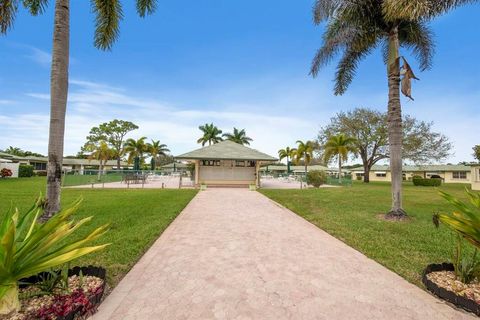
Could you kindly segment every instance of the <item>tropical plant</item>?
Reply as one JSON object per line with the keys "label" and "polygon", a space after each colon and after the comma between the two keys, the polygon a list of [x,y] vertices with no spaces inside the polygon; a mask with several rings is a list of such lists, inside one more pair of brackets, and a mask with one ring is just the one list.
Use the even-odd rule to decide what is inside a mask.
{"label": "tropical plant", "polygon": [[[340,95],[345,92],[354,77],[358,63],[374,50],[380,44],[383,48],[383,55],[387,70],[388,82],[388,132],[390,155],[390,166],[392,177],[392,207],[387,216],[403,219],[407,215],[402,206],[402,121],[400,97],[400,81],[402,85],[401,92],[411,99],[411,79],[417,79],[405,58],[400,55],[400,47],[411,49],[419,61],[421,71],[431,68],[434,46],[432,38],[432,33],[428,25],[430,19],[460,5],[472,2],[467,0],[461,1],[444,0],[434,1],[427,0],[411,1],[403,0],[399,2],[395,0],[361,0],[357,1],[341,0],[317,0],[314,6],[314,21],[317,25],[327,20],[327,27],[324,33],[322,46],[318,51],[312,63],[311,73],[315,78],[321,68],[331,61],[337,53],[342,52],[342,56],[338,65],[335,80],[335,94]],[[400,61],[404,63],[400,69]]]}
{"label": "tropical plant", "polygon": [[287,146],[285,149],[281,149],[278,151],[279,159],[280,161],[285,158],[286,158],[287,162],[287,173],[290,173],[290,161],[293,157],[295,152],[295,149],[291,149],[291,148]]}
{"label": "tropical plant", "polygon": [[474,158],[478,161],[480,161],[480,145],[476,145],[472,148],[474,152],[473,153]]}
{"label": "tropical plant", "polygon": [[208,145],[214,144],[219,142],[223,140],[221,136],[222,132],[222,130],[218,129],[213,123],[209,124],[207,123],[204,125],[199,126],[199,129],[203,132],[203,136],[197,140],[197,143],[201,143],[203,147],[208,141]]}
{"label": "tropical plant", "polygon": [[[55,0],[53,40],[50,86],[51,111],[50,115],[47,175],[47,204],[41,219],[46,220],[60,210],[60,203],[62,168],[66,108],[68,92],[69,49],[70,39],[70,0]],[[94,38],[94,46],[102,50],[110,50],[119,35],[119,23],[123,16],[121,1],[97,0],[92,2],[92,10],[96,16],[96,28]],[[6,34],[13,24],[20,3],[34,16],[44,13],[49,0],[32,0],[26,1],[10,0],[1,2],[0,9],[0,34]],[[143,17],[154,12],[156,7],[156,0],[136,0],[136,8],[139,16]]]}
{"label": "tropical plant", "polygon": [[308,185],[312,185],[317,188],[326,183],[327,179],[327,175],[326,175],[325,171],[319,170],[312,170],[307,173],[306,178],[306,182]]}
{"label": "tropical plant", "polygon": [[299,140],[295,142],[297,143],[297,148],[293,150],[293,155],[296,163],[298,164],[299,162],[303,160],[304,164],[304,172],[306,178],[308,170],[308,165],[311,161],[313,157],[314,146],[314,142],[312,141],[308,141],[304,142],[304,141]]}
{"label": "tropical plant", "polygon": [[155,170],[157,158],[160,156],[166,156],[167,154],[170,150],[168,149],[166,144],[161,144],[160,140],[154,141],[156,140],[152,140],[151,143],[148,143],[147,146],[148,153],[150,154],[152,158],[151,163],[151,170]]}
{"label": "tropical plant", "polygon": [[148,146],[146,142],[145,144],[146,137],[142,137],[137,140],[131,138],[126,140],[124,147],[126,153],[128,153],[128,162],[130,163],[135,162],[135,170],[139,170],[139,166],[144,162],[144,155],[148,150]]}
{"label": "tropical plant", "polygon": [[250,145],[250,142],[254,140],[246,135],[246,133],[245,129],[239,130],[238,129],[234,127],[232,133],[226,133],[222,135],[225,139],[243,145]]}
{"label": "tropical plant", "polygon": [[71,239],[71,235],[84,224],[90,221],[92,217],[84,218],[77,222],[71,218],[81,204],[81,199],[77,200],[73,205],[61,211],[45,223],[41,223],[37,221],[42,211],[44,203],[40,197],[26,214],[21,215],[17,209],[12,209],[4,215],[0,227],[0,314],[7,314],[19,308],[18,289],[18,281],[22,279],[63,264],[82,256],[105,248],[108,244],[92,246],[85,246],[106,233],[107,225],[101,226],[86,236],[80,239]]}
{"label": "tropical plant", "polygon": [[329,162],[332,158],[337,157],[338,161],[338,168],[339,182],[341,182],[342,176],[342,161],[347,161],[349,153],[356,153],[355,139],[341,134],[333,136],[329,137],[327,141],[324,146],[324,154],[325,162]]}
{"label": "tropical plant", "polygon": [[453,259],[454,271],[457,278],[463,283],[467,284],[472,282],[480,273],[480,262],[477,258],[477,250],[476,248],[471,256],[466,256],[463,250],[463,246],[464,240],[457,232],[457,244],[454,252]]}
{"label": "tropical plant", "polygon": [[32,177],[34,174],[34,167],[31,165],[21,164],[20,166],[19,164],[19,168],[18,175],[20,177]]}
{"label": "tropical plant", "polygon": [[13,155],[18,156],[22,156],[24,155],[24,151],[21,148],[17,147],[10,146],[3,151],[4,152]]}
{"label": "tropical plant", "polygon": [[475,193],[466,189],[466,192],[469,199],[470,205],[456,198],[452,195],[442,191],[439,191],[440,196],[452,205],[456,209],[451,213],[440,213],[434,214],[433,219],[434,224],[438,227],[440,222],[454,231],[478,249],[480,246],[480,193]]}
{"label": "tropical plant", "polygon": [[106,141],[100,141],[97,143],[89,143],[84,147],[85,151],[91,152],[87,159],[91,160],[94,159],[99,161],[99,165],[98,178],[96,179],[100,180],[103,173],[103,169],[106,164],[108,160],[112,159],[115,155],[115,151],[109,147]]}

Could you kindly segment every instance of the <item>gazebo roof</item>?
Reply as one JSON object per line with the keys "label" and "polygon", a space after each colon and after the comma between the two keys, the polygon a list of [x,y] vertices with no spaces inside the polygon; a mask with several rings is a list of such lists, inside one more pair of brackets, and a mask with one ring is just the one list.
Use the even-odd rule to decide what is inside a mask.
{"label": "gazebo roof", "polygon": [[218,143],[195,150],[175,157],[176,159],[195,160],[246,160],[269,161],[276,161],[277,159],[264,153],[260,152],[256,150],[231,141],[226,140]]}

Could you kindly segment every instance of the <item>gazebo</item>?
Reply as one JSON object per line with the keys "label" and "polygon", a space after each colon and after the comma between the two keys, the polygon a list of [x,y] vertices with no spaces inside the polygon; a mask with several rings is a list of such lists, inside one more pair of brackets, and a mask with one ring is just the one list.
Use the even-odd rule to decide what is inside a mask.
{"label": "gazebo", "polygon": [[177,160],[186,160],[195,164],[195,173],[194,180],[195,186],[205,185],[212,186],[247,186],[251,185],[260,186],[259,171],[261,164],[277,161],[276,158],[256,150],[231,141],[224,141],[195,150],[175,157]]}

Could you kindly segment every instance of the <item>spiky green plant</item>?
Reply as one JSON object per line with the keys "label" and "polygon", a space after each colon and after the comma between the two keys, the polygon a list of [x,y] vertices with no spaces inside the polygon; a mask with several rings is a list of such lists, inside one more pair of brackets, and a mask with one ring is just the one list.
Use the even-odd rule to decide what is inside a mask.
{"label": "spiky green plant", "polygon": [[4,216],[0,226],[0,314],[6,314],[19,309],[20,305],[18,294],[18,281],[22,279],[63,264],[85,255],[105,248],[108,244],[93,246],[84,246],[103,235],[107,230],[107,225],[101,226],[84,238],[79,240],[71,240],[70,236],[84,224],[90,221],[93,217],[89,217],[76,221],[72,217],[79,207],[82,199],[77,200],[73,205],[61,211],[45,223],[38,222],[39,217],[43,210],[41,196],[26,214],[21,215],[17,209],[12,209]]}
{"label": "spiky green plant", "polygon": [[472,244],[477,248],[480,248],[480,193],[475,193],[466,189],[471,205],[469,205],[464,202],[445,192],[441,191],[439,192],[442,197],[455,207],[456,210],[450,213],[443,213],[435,214],[433,218],[434,224],[438,227],[440,222],[459,234],[466,240]]}

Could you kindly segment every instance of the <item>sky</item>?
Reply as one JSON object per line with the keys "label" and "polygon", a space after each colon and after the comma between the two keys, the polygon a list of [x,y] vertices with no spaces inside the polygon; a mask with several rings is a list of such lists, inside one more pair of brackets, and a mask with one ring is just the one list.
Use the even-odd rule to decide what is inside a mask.
{"label": "sky", "polygon": [[[308,75],[312,57],[320,46],[324,26],[314,26],[311,11],[313,1],[259,0],[228,1],[224,0],[159,0],[156,14],[142,19],[137,16],[132,1],[123,1],[124,16],[119,38],[111,51],[100,51],[93,47],[94,18],[88,1],[71,1],[70,83],[65,136],[65,155],[77,154],[91,127],[116,118],[135,122],[140,128],[130,134],[131,138],[147,137],[167,144],[174,156],[200,147],[195,141],[200,137],[199,125],[212,122],[225,132],[232,131],[232,127],[245,128],[248,136],[253,138],[252,147],[275,156],[280,148],[294,145],[297,140],[314,139],[320,129],[338,112],[364,107],[385,111],[387,103],[386,71],[379,51],[375,52],[360,64],[354,81],[343,96],[333,95],[334,62],[315,79]],[[434,129],[448,136],[455,146],[451,156],[443,162],[473,161],[472,146],[480,143],[480,64],[477,59],[480,45],[477,20],[480,15],[480,3],[458,9],[433,21],[431,25],[435,33],[436,50],[433,69],[415,73],[421,79],[412,84],[415,101],[402,100],[403,112],[422,120],[434,122]],[[53,0],[43,15],[33,18],[21,7],[13,29],[5,36],[0,36],[0,150],[11,145],[46,155],[48,139],[50,67],[53,23]],[[404,51],[415,71],[417,63]]]}

